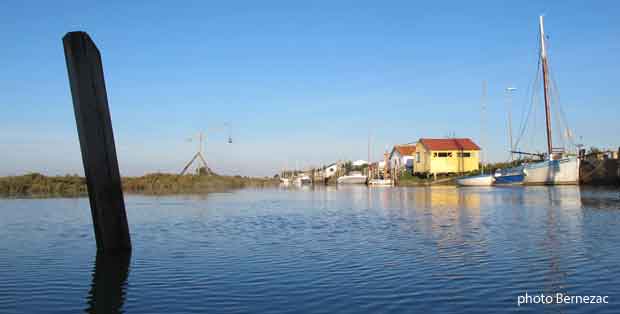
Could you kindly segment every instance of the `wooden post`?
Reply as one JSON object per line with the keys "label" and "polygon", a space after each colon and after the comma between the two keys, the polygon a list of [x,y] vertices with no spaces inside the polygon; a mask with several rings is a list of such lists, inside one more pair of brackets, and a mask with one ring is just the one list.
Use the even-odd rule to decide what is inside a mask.
{"label": "wooden post", "polygon": [[74,109],[83,163],[86,179],[97,247],[98,251],[130,250],[131,246],[114,140],[112,125],[109,110],[100,53],[95,44],[85,32],[71,32],[64,35],[63,42]]}

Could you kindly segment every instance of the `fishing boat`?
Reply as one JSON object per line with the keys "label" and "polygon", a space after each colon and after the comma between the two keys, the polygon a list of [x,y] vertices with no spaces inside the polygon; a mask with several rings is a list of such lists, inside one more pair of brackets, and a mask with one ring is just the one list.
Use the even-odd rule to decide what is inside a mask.
{"label": "fishing boat", "polygon": [[516,167],[505,169],[499,169],[495,172],[494,177],[494,185],[518,185],[523,183],[524,177],[523,166],[518,166],[520,167]]}
{"label": "fishing boat", "polygon": [[540,46],[540,57],[542,72],[544,97],[546,124],[547,150],[546,160],[524,164],[523,171],[524,176],[523,183],[532,185],[543,184],[547,185],[566,184],[579,184],[579,168],[580,160],[578,157],[569,155],[562,149],[554,150],[552,143],[551,120],[551,115],[549,86],[549,71],[547,53],[545,44],[544,23],[543,16],[539,16]]}
{"label": "fishing boat", "polygon": [[472,176],[464,177],[457,179],[456,182],[459,186],[491,186],[494,182],[494,176],[490,174],[479,174],[481,175],[476,175]]}
{"label": "fishing boat", "polygon": [[348,175],[342,176],[337,179],[337,183],[340,184],[366,184],[367,180],[367,176],[363,175],[361,172],[354,171],[356,172],[352,172]]}

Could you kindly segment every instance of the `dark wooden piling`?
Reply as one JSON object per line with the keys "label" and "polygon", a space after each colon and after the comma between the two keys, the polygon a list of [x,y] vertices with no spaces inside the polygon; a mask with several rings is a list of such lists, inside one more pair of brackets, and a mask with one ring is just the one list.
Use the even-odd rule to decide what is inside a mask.
{"label": "dark wooden piling", "polygon": [[111,120],[109,111],[100,52],[86,32],[71,32],[64,35],[63,42],[74,109],[89,197],[97,247],[99,251],[131,250],[131,244],[124,203]]}

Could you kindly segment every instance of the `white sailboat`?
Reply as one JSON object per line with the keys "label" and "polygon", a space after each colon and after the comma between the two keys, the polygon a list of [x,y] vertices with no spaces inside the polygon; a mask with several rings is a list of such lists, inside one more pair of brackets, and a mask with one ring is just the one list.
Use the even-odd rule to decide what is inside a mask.
{"label": "white sailboat", "polygon": [[547,56],[545,44],[544,25],[543,16],[539,16],[540,42],[541,46],[540,53],[540,57],[542,65],[542,70],[546,119],[547,152],[547,160],[526,164],[523,170],[524,175],[523,184],[544,184],[548,185],[563,184],[579,184],[579,169],[580,161],[578,157],[574,156],[569,156],[563,151],[554,151],[552,144],[551,121],[550,96],[549,91],[549,72]]}

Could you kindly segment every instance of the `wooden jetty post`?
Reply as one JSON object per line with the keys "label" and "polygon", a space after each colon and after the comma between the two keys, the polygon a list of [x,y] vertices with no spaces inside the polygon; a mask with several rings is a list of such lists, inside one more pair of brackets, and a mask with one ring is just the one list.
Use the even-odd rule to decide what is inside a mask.
{"label": "wooden jetty post", "polygon": [[110,116],[100,53],[98,49],[86,32],[71,32],[64,35],[63,42],[68,73],[83,163],[86,179],[97,247],[99,251],[131,250],[131,244],[115,147],[112,125]]}

